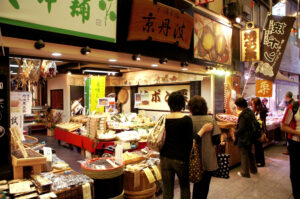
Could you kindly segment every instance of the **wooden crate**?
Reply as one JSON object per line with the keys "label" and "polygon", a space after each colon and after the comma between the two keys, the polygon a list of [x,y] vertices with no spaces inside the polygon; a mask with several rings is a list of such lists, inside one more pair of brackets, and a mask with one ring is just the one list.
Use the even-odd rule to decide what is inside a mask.
{"label": "wooden crate", "polygon": [[19,158],[18,158],[13,155],[12,156],[12,162],[14,174],[14,179],[23,179],[23,167],[29,166],[32,167],[33,171],[33,174],[39,174],[42,172],[42,168],[43,166],[46,162],[46,157],[45,157],[31,149],[26,149],[27,152],[31,151],[31,153],[35,153],[37,157]]}
{"label": "wooden crate", "polygon": [[146,190],[152,188],[155,183],[152,183],[150,184],[148,179],[144,171],[140,171],[137,177],[139,177],[138,181],[137,179],[136,181],[135,178],[137,174],[135,174],[131,172],[126,172],[125,170],[124,175],[124,190],[127,191],[141,191]]}

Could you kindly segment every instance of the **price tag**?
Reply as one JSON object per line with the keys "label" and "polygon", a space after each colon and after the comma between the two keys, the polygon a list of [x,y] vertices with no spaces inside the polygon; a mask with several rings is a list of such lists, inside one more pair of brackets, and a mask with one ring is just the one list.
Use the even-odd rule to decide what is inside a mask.
{"label": "price tag", "polygon": [[150,184],[155,182],[155,178],[150,169],[148,168],[146,168],[142,170],[145,172],[145,173]]}
{"label": "price tag", "polygon": [[49,147],[43,147],[44,157],[45,157],[48,159],[46,160],[52,162],[52,149]]}
{"label": "price tag", "polygon": [[91,184],[87,183],[83,185],[82,184],[83,198],[84,199],[91,199],[91,190],[90,185]]}
{"label": "price tag", "polygon": [[157,182],[158,181],[162,179],[161,173],[156,165],[151,167],[153,168],[156,178]]}
{"label": "price tag", "polygon": [[124,164],[123,163],[123,146],[118,144],[115,149],[115,162],[120,165]]}

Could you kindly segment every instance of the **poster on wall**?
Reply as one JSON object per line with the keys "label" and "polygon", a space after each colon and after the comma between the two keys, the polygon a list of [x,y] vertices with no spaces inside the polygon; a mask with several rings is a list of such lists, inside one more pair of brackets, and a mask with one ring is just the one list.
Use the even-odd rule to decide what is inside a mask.
{"label": "poster on wall", "polygon": [[135,106],[133,107],[137,108],[141,106],[142,96],[141,98],[141,93],[135,93]]}
{"label": "poster on wall", "polygon": [[267,17],[263,32],[262,46],[261,51],[262,61],[258,63],[255,72],[256,76],[267,80],[274,81],[279,69],[280,65],[289,37],[292,28],[296,17],[284,16],[273,16],[269,14]]}
{"label": "poster on wall", "polygon": [[196,58],[214,62],[222,64],[226,64],[231,65],[232,59],[232,28],[229,27],[218,22],[212,20],[197,13],[194,13],[194,58]]}
{"label": "poster on wall", "polygon": [[158,2],[156,3],[152,0],[133,0],[132,5],[132,9],[130,22],[128,36],[127,41],[150,40],[167,43],[176,44],[180,47],[185,49],[189,49],[191,41],[193,28],[193,17],[185,12],[183,13],[179,10],[163,4]]}
{"label": "poster on wall", "polygon": [[256,89],[255,95],[258,97],[272,97],[273,86],[273,82],[272,81],[264,80],[256,80],[256,87],[255,91]]}
{"label": "poster on wall", "polygon": [[[140,105],[135,107],[140,109],[153,110],[157,110],[168,111],[170,110],[168,104],[168,98],[172,92],[180,92],[184,95],[186,103],[187,105],[189,98],[190,100],[190,85],[172,85],[170,86],[155,86],[143,87],[139,87],[138,90],[139,93],[136,94],[136,101],[137,103],[137,99]],[[143,99],[147,99],[146,96],[148,95],[149,97],[149,101],[143,104]],[[144,98],[142,96],[144,93]]]}
{"label": "poster on wall", "polygon": [[55,0],[9,0],[0,0],[0,23],[8,24],[18,26],[52,32],[70,35],[92,39],[100,40],[110,42],[116,42],[117,0],[98,0],[93,1],[87,0],[72,0],[68,1],[64,0],[59,1]]}
{"label": "poster on wall", "polygon": [[32,96],[30,92],[11,92],[10,95],[11,107],[13,112],[19,112],[23,114],[31,114],[32,104]]}

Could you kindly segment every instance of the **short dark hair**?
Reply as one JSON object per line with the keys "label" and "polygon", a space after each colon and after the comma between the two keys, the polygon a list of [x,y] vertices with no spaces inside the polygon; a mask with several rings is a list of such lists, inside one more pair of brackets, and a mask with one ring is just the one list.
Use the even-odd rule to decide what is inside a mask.
{"label": "short dark hair", "polygon": [[172,92],[169,97],[168,100],[168,104],[170,108],[171,112],[175,112],[183,110],[185,107],[185,99],[183,95],[179,92]]}
{"label": "short dark hair", "polygon": [[289,92],[287,92],[285,96],[292,99],[293,98],[293,94],[290,90]]}
{"label": "short dark hair", "polygon": [[206,100],[202,97],[198,95],[197,95],[193,97],[189,100],[188,107],[190,111],[192,114],[193,115],[207,115],[208,109]]}
{"label": "short dark hair", "polygon": [[247,101],[243,98],[238,98],[237,100],[236,98],[235,105],[241,108],[247,108],[248,106]]}

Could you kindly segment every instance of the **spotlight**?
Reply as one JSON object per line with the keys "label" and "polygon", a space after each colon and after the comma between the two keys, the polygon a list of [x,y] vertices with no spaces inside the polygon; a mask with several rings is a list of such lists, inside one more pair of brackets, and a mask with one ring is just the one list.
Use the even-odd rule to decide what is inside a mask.
{"label": "spotlight", "polygon": [[34,43],[34,47],[37,49],[41,49],[45,47],[45,45],[44,41],[40,39],[41,40],[39,40]]}
{"label": "spotlight", "polygon": [[81,50],[81,54],[86,55],[86,54],[90,54],[91,52],[91,50],[89,46],[85,46],[87,47],[83,47]]}
{"label": "spotlight", "polygon": [[235,23],[241,23],[241,17],[236,17],[235,21],[237,22]]}
{"label": "spotlight", "polygon": [[160,58],[159,61],[160,64],[166,64],[168,61],[168,59],[166,58]]}
{"label": "spotlight", "polygon": [[133,60],[136,61],[140,61],[141,59],[141,54],[134,54],[132,57]]}

